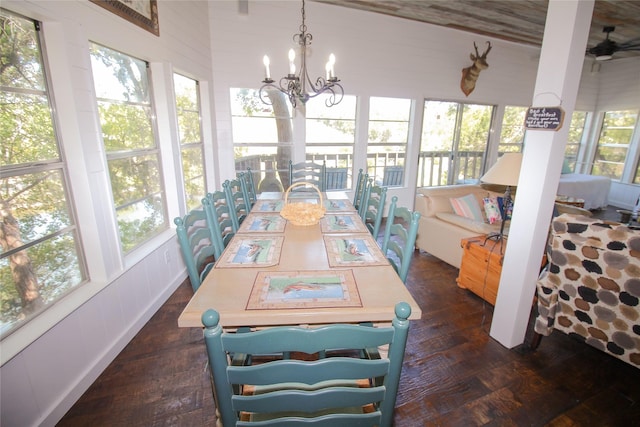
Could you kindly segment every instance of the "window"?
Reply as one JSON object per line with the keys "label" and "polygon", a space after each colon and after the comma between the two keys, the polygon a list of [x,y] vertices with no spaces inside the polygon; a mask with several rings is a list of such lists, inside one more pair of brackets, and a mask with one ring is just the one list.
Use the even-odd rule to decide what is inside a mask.
{"label": "window", "polygon": [[571,172],[575,172],[576,168],[577,158],[578,157],[582,141],[587,120],[587,112],[583,111],[574,111],[571,119],[567,143],[565,150],[565,162]]}
{"label": "window", "polygon": [[418,186],[435,186],[473,182],[477,182],[482,174],[489,136],[494,107],[489,105],[463,104],[453,102],[425,100],[420,156],[418,160]]}
{"label": "window", "polygon": [[[342,187],[347,186],[351,188],[352,177],[346,180],[332,179],[329,175],[337,173],[348,173],[352,170],[355,139],[356,96],[345,95],[340,103],[331,107],[326,107],[326,99],[329,95],[324,94],[308,101],[306,105],[306,160],[322,164],[326,163],[328,182],[343,182]],[[342,189],[336,187],[326,189]]]}
{"label": "window", "polygon": [[604,116],[596,150],[594,161],[592,168],[591,174],[595,175],[608,176],[613,179],[621,180],[625,162],[638,116],[638,111],[615,111],[604,113]]}
{"label": "window", "polygon": [[367,172],[378,185],[393,186],[402,186],[404,181],[405,159],[406,151],[409,135],[409,122],[411,111],[411,100],[407,99],[388,98],[370,97],[367,160]]}
{"label": "window", "polygon": [[502,127],[498,149],[498,153],[513,152],[522,152],[525,130],[524,124],[526,114],[528,107],[506,106],[505,109],[502,123]]}
{"label": "window", "polygon": [[205,194],[204,154],[201,127],[201,118],[198,85],[197,81],[174,73],[174,83],[180,145],[183,177],[187,202],[187,211],[199,206]]}
{"label": "window", "polygon": [[258,91],[253,89],[231,88],[230,95],[235,164],[236,171],[243,171],[250,167],[254,174],[260,173],[260,177],[254,177],[254,181],[258,184],[257,191],[282,191],[282,182],[288,181],[288,163],[292,155],[291,151],[293,138],[292,115],[288,98],[276,90],[268,91],[268,100],[272,104],[265,104],[260,98]]}
{"label": "window", "polygon": [[168,227],[167,216],[160,164],[160,154],[155,136],[149,79],[147,63],[143,61],[97,44],[91,44],[90,48],[91,60],[103,138],[106,154],[122,250],[128,252]]}
{"label": "window", "polygon": [[56,132],[55,118],[52,111],[45,66],[39,38],[39,24],[0,9],[0,56],[2,60],[0,71],[0,132],[1,136],[0,185],[0,204],[3,208],[0,226],[0,336],[6,336],[86,280],[86,273],[73,209],[70,204],[66,166],[62,157]]}

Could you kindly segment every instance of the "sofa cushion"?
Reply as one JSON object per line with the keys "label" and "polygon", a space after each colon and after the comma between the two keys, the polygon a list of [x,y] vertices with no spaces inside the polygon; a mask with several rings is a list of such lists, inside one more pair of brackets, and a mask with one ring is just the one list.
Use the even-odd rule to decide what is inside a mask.
{"label": "sofa cushion", "polygon": [[441,212],[436,214],[436,217],[441,220],[455,225],[462,228],[475,232],[479,234],[489,234],[493,232],[497,232],[500,230],[500,226],[492,225],[488,224],[482,221],[477,221],[452,213],[445,213]]}
{"label": "sofa cushion", "polygon": [[464,217],[468,218],[473,220],[482,222],[484,218],[483,217],[479,204],[476,198],[473,194],[469,194],[463,197],[453,198],[449,199],[454,212],[458,215]]}

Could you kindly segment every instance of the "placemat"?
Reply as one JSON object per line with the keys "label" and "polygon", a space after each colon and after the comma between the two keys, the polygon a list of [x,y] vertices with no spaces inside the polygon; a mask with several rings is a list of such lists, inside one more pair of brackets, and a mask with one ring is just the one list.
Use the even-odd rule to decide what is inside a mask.
{"label": "placemat", "polygon": [[362,307],[361,301],[352,270],[336,270],[332,271],[318,271],[258,272],[252,291],[247,304],[247,310],[283,309],[301,309],[329,307]]}

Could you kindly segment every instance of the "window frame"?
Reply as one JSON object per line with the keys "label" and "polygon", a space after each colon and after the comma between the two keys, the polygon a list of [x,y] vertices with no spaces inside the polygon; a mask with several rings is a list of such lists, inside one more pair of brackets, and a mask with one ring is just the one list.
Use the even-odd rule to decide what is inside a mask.
{"label": "window frame", "polygon": [[[68,162],[64,150],[64,143],[60,129],[60,119],[57,113],[55,90],[52,83],[47,50],[40,21],[0,7],[3,16],[12,16],[33,24],[38,52],[38,57],[43,86],[42,90],[20,88],[8,86],[0,87],[1,93],[29,94],[42,97],[46,100],[48,112],[51,121],[52,143],[55,147],[57,158],[39,159],[17,164],[5,165],[0,168],[0,180],[11,179],[17,177],[25,177],[43,173],[56,173],[60,179],[60,190],[64,196],[65,212],[67,224],[54,231],[48,231],[37,237],[27,242],[21,241],[21,245],[0,253],[0,260],[8,259],[18,253],[36,248],[45,243],[66,235],[71,237],[73,243],[77,282],[59,290],[59,285],[52,293],[55,297],[49,301],[43,301],[43,305],[33,313],[28,314],[21,320],[6,328],[3,327],[0,333],[0,340],[4,340],[23,328],[27,328],[34,320],[41,318],[69,295],[81,288],[90,281],[89,273],[83,244],[82,235],[78,222],[78,217],[71,187]],[[39,291],[46,290],[42,283],[39,279]],[[33,256],[27,255],[31,263]],[[20,217],[16,216],[15,219],[20,223]],[[37,271],[32,272],[38,277]],[[39,292],[40,298],[43,292]],[[37,211],[42,213],[46,211]]]}
{"label": "window frame", "polygon": [[[124,101],[113,98],[103,98],[97,92],[97,88],[94,83],[95,98],[97,103],[97,111],[100,122],[99,130],[108,170],[109,183],[111,190],[111,202],[115,213],[117,234],[120,249],[124,255],[129,255],[145,245],[170,228],[169,216],[160,142],[157,123],[157,115],[153,92],[153,81],[150,62],[97,42],[89,41],[90,51],[91,70],[95,83],[96,79],[96,71],[93,66],[93,57],[91,51],[94,46],[111,51],[123,56],[145,63],[145,75],[147,86],[148,104],[142,102]],[[100,106],[101,102],[113,105],[130,105],[143,107],[147,105],[149,110],[149,123],[150,135],[153,145],[145,147],[138,147],[126,150],[109,150],[105,142]],[[158,187],[149,192],[147,187],[142,197],[130,198],[121,204],[117,204],[115,197],[111,167],[115,162],[123,160],[135,161],[142,158],[151,158],[157,163],[157,179],[155,183]],[[158,198],[161,207],[155,211],[162,215],[162,221],[152,230],[130,246],[126,246],[122,238],[123,233],[118,214],[118,210],[125,209],[135,205],[144,200],[152,200]]]}

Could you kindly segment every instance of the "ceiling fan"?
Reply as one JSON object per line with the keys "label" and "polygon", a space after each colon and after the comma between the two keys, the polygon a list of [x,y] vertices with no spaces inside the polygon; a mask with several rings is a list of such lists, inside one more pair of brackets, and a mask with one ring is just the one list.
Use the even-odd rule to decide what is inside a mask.
{"label": "ceiling fan", "polygon": [[606,39],[595,46],[587,49],[587,54],[594,55],[596,60],[610,60],[615,52],[622,51],[640,51],[640,38],[631,39],[623,43],[617,43],[609,38],[610,33],[615,30],[615,26],[605,26],[602,31],[606,33]]}

